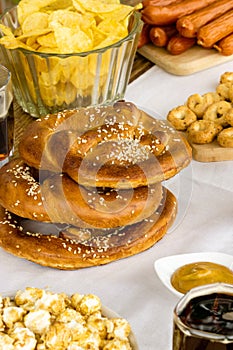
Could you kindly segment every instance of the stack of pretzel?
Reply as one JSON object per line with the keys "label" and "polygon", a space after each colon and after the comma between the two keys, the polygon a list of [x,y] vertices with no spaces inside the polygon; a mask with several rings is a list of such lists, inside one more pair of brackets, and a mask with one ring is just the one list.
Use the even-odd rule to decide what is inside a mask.
{"label": "stack of pretzel", "polygon": [[174,55],[180,54],[197,44],[206,49],[215,48],[223,55],[227,56],[233,54],[233,0],[142,0],[143,7],[141,12],[144,25],[139,43],[139,47],[150,42],[156,46],[166,48],[168,52]]}
{"label": "stack of pretzel", "polygon": [[162,185],[162,181],[175,175],[190,163],[191,157],[191,148],[185,139],[164,121],[156,120],[139,109],[132,103],[120,101],[111,106],[92,107],[52,114],[32,122],[26,130],[19,145],[19,158],[12,160],[0,169],[0,246],[10,253],[43,265],[63,269],[72,269],[104,264],[138,253],[150,247],[163,237],[175,218],[177,203],[175,196]]}

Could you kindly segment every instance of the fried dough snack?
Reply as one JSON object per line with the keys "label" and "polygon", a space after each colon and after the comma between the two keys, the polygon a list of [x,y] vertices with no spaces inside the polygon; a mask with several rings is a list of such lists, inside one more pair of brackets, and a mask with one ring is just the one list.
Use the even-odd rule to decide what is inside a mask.
{"label": "fried dough snack", "polygon": [[188,140],[194,143],[198,144],[202,144],[211,143],[218,134],[222,129],[221,125],[216,125],[213,121],[205,120],[198,120],[191,124],[187,130],[187,132]]}
{"label": "fried dough snack", "polygon": [[173,125],[175,129],[182,131],[185,131],[193,122],[197,120],[197,116],[195,114],[189,107],[185,106],[178,106],[170,111],[167,116],[168,121]]}
{"label": "fried dough snack", "polygon": [[203,120],[209,120],[213,121],[217,124],[222,125],[220,126],[226,127],[228,124],[226,117],[226,116],[232,107],[231,103],[230,103],[226,101],[220,101],[212,104],[207,108],[203,116]]}
{"label": "fried dough snack", "polygon": [[207,108],[215,102],[217,102],[221,100],[221,96],[216,92],[209,92],[202,95],[196,93],[189,96],[186,103],[189,108],[194,112],[198,119],[203,117],[204,114]]}
{"label": "fried dough snack", "polygon": [[[187,137],[190,143],[199,144],[203,144],[210,143],[216,140],[220,146],[233,148],[231,128],[233,125],[233,72],[224,72],[220,77],[218,85],[216,87],[216,91],[212,92],[208,92],[202,95],[195,93],[189,96],[184,104],[174,108],[167,113],[167,118],[177,130],[182,130],[186,131]],[[182,123],[187,124],[187,120],[190,121],[190,111],[195,114],[196,120],[191,122],[187,128]],[[183,111],[182,116],[173,121],[178,109]]]}
{"label": "fried dough snack", "polygon": [[228,147],[232,148],[233,146],[233,127],[230,127],[226,128],[219,133],[217,139],[219,144],[223,147]]}

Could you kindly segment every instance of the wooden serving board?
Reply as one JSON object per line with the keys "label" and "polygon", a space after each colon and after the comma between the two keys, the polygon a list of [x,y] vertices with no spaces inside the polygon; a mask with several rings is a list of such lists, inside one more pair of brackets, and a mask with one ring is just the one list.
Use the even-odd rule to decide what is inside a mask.
{"label": "wooden serving board", "polygon": [[224,56],[220,54],[217,50],[213,49],[205,49],[199,46],[195,46],[191,48],[185,52],[179,55],[172,55],[167,52],[166,49],[156,47],[152,44],[147,44],[137,50],[140,54],[166,71],[172,74],[177,75],[189,75],[226,62],[233,60],[233,55],[229,56]]}
{"label": "wooden serving board", "polygon": [[[194,160],[201,162],[211,162],[224,161],[233,160],[233,148],[227,148],[219,146],[219,145],[216,140],[209,144],[196,144],[189,142],[192,148],[192,156]],[[186,138],[186,134],[184,131],[184,135]]]}

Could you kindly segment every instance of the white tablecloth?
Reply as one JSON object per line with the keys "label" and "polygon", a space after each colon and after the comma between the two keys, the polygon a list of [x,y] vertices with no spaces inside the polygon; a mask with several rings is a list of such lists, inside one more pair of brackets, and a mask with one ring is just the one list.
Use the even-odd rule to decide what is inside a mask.
{"label": "white tablecloth", "polygon": [[[135,333],[141,350],[170,350],[172,346],[172,313],[178,298],[165,288],[156,275],[153,266],[155,260],[161,257],[176,254],[194,252],[215,251],[233,254],[233,162],[200,163],[192,160],[191,165],[165,184],[177,195],[179,208],[176,221],[164,238],[150,249],[138,255],[103,266],[73,271],[62,271],[41,266],[13,256],[0,249],[0,277],[1,291],[6,292],[30,286],[39,287],[48,287],[52,290],[58,292],[63,291],[69,293],[77,291],[81,293],[93,293],[98,295],[104,304],[128,319]],[[196,92],[203,93],[214,90],[223,72],[233,70],[233,63],[229,63],[189,76],[174,76],[167,73],[155,66],[128,86],[126,98],[140,106],[153,111],[165,118],[168,111],[175,106],[183,103],[188,96]]]}

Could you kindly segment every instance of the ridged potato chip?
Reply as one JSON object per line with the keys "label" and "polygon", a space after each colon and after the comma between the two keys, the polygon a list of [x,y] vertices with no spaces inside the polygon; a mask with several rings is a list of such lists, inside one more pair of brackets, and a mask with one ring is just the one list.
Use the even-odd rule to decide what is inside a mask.
{"label": "ridged potato chip", "polygon": [[39,12],[35,12],[31,14],[30,14],[24,21],[22,25],[22,31],[23,33],[32,32],[36,30],[47,29],[48,27],[48,22],[49,16],[47,13]]}

